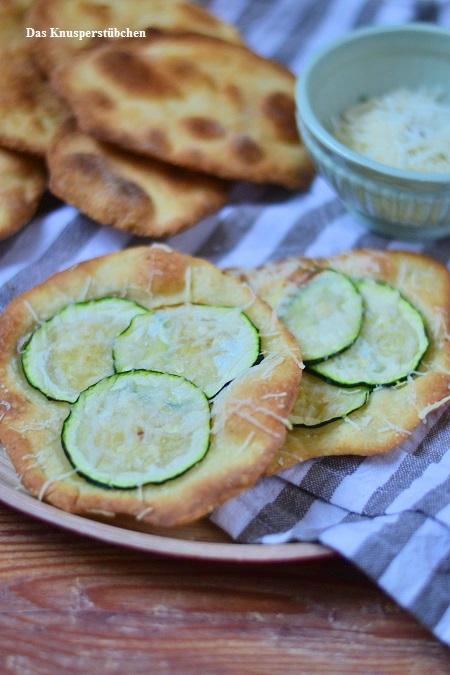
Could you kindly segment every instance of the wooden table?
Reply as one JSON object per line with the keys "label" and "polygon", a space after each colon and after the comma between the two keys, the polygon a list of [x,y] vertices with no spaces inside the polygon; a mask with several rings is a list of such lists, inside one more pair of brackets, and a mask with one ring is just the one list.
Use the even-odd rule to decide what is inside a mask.
{"label": "wooden table", "polygon": [[0,672],[27,675],[38,673],[124,673],[128,674],[181,673],[256,673],[261,674],[330,672],[335,673],[449,673],[450,663],[449,652],[346,562],[337,558],[300,564],[237,566],[159,558],[102,544],[54,529],[0,506]]}

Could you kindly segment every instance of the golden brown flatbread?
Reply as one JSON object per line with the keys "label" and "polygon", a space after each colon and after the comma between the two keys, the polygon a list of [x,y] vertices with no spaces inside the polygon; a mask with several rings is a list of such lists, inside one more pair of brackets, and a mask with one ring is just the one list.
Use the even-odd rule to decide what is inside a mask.
{"label": "golden brown flatbread", "polygon": [[329,267],[357,278],[371,278],[387,282],[398,289],[422,313],[430,341],[430,346],[419,367],[418,374],[397,386],[376,389],[370,396],[368,404],[345,419],[334,421],[317,428],[296,427],[289,432],[285,446],[269,468],[271,474],[305,459],[330,455],[374,455],[386,452],[408,438],[430,411],[446,403],[450,394],[450,344],[449,340],[450,274],[444,266],[429,257],[408,252],[392,251],[356,250],[345,254],[329,258],[293,258],[271,263],[259,269],[239,272],[240,278],[248,282],[257,294],[276,310],[288,290],[303,283],[308,275],[308,270]]}
{"label": "golden brown flatbread", "polygon": [[31,2],[25,0],[1,0],[0,5],[0,140],[2,145],[12,149],[43,155],[56,128],[65,116],[65,108],[52,91],[48,83],[38,68],[33,54],[31,40],[25,37],[24,24],[24,15]]}
{"label": "golden brown flatbread", "polygon": [[[22,479],[23,485],[33,494],[67,511],[93,515],[100,512],[131,514],[155,525],[166,526],[193,520],[209,512],[217,505],[255,482],[273,458],[285,439],[287,418],[295,399],[300,375],[298,346],[267,306],[254,296],[250,288],[204,261],[181,254],[160,245],[127,250],[83,263],[57,275],[12,301],[0,319],[0,397],[3,414],[0,424],[0,438]],[[242,308],[259,332],[264,360],[245,371],[211,400],[212,431],[210,448],[203,459],[181,476],[159,485],[145,485],[139,490],[105,489],[90,483],[74,472],[62,448],[60,429],[71,408],[67,403],[51,401],[27,383],[22,370],[20,352],[25,340],[38,324],[71,303],[106,296],[126,297],[148,308],[198,303]]]}
{"label": "golden brown flatbread", "polygon": [[50,177],[50,189],[57,196],[76,207],[98,222],[142,236],[161,237],[171,235],[195,224],[198,220],[221,207],[225,203],[229,190],[228,184],[216,178],[194,173],[163,163],[156,159],[140,157],[98,141],[79,131],[73,122],[68,122],[59,130],[47,155]]}
{"label": "golden brown flatbread", "polygon": [[210,173],[226,178],[275,183],[291,188],[308,185],[312,175],[312,164],[299,138],[295,123],[294,76],[279,64],[256,55],[245,47],[198,35],[172,35],[153,32],[148,38],[116,41],[82,52],[67,65],[58,70],[53,80],[58,92],[67,100],[77,118],[80,128],[100,139],[148,156],[155,156],[167,162]]}
{"label": "golden brown flatbread", "polygon": [[35,38],[36,50],[40,65],[49,74],[81,50],[92,44],[97,38],[86,38],[80,41],[79,36],[48,39],[51,33],[51,27],[58,27],[58,30],[82,30],[87,31],[107,29],[112,26],[122,31],[127,28],[131,30],[148,29],[147,33],[155,28],[175,33],[189,32],[207,35],[235,43],[242,42],[239,33],[233,26],[222,21],[201,7],[184,0],[69,0],[37,0],[33,5],[27,17],[27,24],[39,31],[47,31],[47,37]]}
{"label": "golden brown flatbread", "polygon": [[23,43],[24,33],[24,22],[26,14],[30,10],[33,0],[0,0],[0,15],[1,19],[0,26],[0,45],[14,46],[19,43]]}
{"label": "golden brown flatbread", "polygon": [[0,147],[0,240],[7,238],[16,232],[31,219],[37,207],[46,186],[46,173],[45,168],[40,160],[5,149]]}

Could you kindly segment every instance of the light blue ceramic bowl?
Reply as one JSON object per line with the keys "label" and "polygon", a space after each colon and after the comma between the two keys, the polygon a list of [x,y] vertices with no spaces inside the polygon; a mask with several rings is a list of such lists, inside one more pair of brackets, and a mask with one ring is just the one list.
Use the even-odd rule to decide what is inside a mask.
{"label": "light blue ceramic bowl", "polygon": [[344,111],[364,97],[371,97],[398,88],[440,88],[450,103],[450,31],[418,23],[399,26],[358,30],[329,46],[310,61],[297,83],[297,120],[304,140],[319,170],[336,190],[348,209],[373,230],[397,238],[429,239],[450,235],[450,173],[422,173],[391,168],[353,151],[338,141],[332,134],[333,121]]}

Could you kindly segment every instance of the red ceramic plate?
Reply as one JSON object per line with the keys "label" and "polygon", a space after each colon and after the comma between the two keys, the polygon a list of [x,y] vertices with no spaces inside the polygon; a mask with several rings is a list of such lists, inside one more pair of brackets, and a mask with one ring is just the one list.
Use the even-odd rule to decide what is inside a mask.
{"label": "red ceramic plate", "polygon": [[1,452],[0,457],[0,501],[25,514],[72,532],[109,543],[153,553],[177,557],[240,563],[251,562],[271,563],[293,561],[302,561],[333,556],[334,552],[318,544],[304,543],[293,543],[274,545],[251,545],[234,543],[218,528],[206,519],[190,525],[163,530],[150,529],[145,523],[140,523],[131,518],[115,518],[110,523],[105,520],[87,518],[68,513],[40,501],[23,491],[18,478],[7,457]]}

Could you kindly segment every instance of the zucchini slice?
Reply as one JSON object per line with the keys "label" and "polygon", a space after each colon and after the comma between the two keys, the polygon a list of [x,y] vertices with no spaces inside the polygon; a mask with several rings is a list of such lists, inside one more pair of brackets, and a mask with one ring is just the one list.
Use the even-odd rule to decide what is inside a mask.
{"label": "zucchini slice", "polygon": [[139,368],[172,373],[185,377],[203,390],[210,399],[226,384],[235,378],[256,362],[259,352],[259,334],[255,327],[243,312],[237,308],[211,306],[191,304],[159,309],[150,314],[136,317],[127,330],[117,337],[113,349],[116,372],[122,372]]}
{"label": "zucchini slice", "polygon": [[363,311],[363,301],[353,282],[344,274],[328,269],[317,273],[303,286],[298,289],[293,298],[289,299],[277,312],[299,343],[305,362],[311,362],[321,360],[344,350],[354,342],[361,330]]}
{"label": "zucchini slice", "polygon": [[345,388],[330,384],[308,372],[304,372],[302,377],[296,402],[289,418],[293,425],[298,426],[316,427],[346,416],[366,404],[370,391],[367,387]]}
{"label": "zucchini slice", "polygon": [[30,384],[51,399],[70,402],[76,401],[81,391],[114,372],[112,349],[114,338],[125,329],[136,315],[149,313],[146,309],[129,300],[111,297],[69,305],[38,327],[26,345],[22,355],[22,365],[25,376]]}
{"label": "zucchini slice", "polygon": [[135,371],[114,375],[102,380],[81,393],[64,424],[62,434],[63,447],[70,461],[79,473],[89,480],[106,487],[126,489],[138,487],[147,483],[160,483],[183,473],[203,458],[208,449],[210,432],[210,413],[208,400],[202,391],[190,382],[178,376],[146,371]]}
{"label": "zucchini slice", "polygon": [[371,280],[364,280],[356,282],[365,302],[365,315],[360,336],[352,346],[343,353],[311,367],[318,374],[332,381],[345,386],[360,384],[375,385],[393,384],[406,377],[416,369],[429,344],[423,320],[420,314],[407,300],[402,297],[398,290],[384,283]]}

